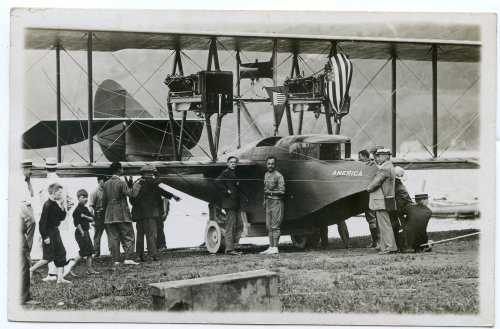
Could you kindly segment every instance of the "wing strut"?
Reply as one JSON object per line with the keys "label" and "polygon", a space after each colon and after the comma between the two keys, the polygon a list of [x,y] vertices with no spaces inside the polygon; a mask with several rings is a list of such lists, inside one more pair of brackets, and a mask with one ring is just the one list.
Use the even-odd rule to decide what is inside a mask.
{"label": "wing strut", "polygon": [[[237,109],[237,149],[241,148],[241,100],[236,101]],[[240,73],[240,65],[241,61],[240,56],[240,51],[238,48],[236,51],[236,68],[237,86],[236,84],[237,90],[237,98],[241,98]]]}
{"label": "wing strut", "polygon": [[[293,55],[292,64],[291,75],[290,75],[292,78],[299,75],[298,52],[297,50],[294,50]],[[286,102],[285,108],[289,135],[293,135],[293,128],[291,112],[291,108],[290,103]],[[298,130],[301,131],[302,129],[301,124],[302,126],[302,121],[299,121],[299,125]],[[303,116],[303,112],[301,110],[300,115]]]}
{"label": "wing strut", "polygon": [[87,37],[87,54],[88,76],[88,123],[89,159],[90,163],[94,162],[93,155],[93,95],[93,83],[92,60],[92,41],[93,35],[92,31],[89,31]]}
{"label": "wing strut", "polygon": [[432,97],[433,121],[432,119],[433,125],[433,157],[437,158],[438,154],[438,124],[437,119],[438,121],[437,94],[437,45],[433,43],[432,48]]}
{"label": "wing strut", "polygon": [[57,157],[57,161],[58,163],[62,162],[61,149],[60,137],[61,105],[61,87],[60,80],[61,76],[60,63],[60,49],[61,47],[58,43],[56,46],[56,96],[57,108],[56,131],[56,135]]}
{"label": "wing strut", "polygon": [[391,92],[392,98],[391,97],[392,113],[391,119],[392,127],[392,132],[391,136],[392,142],[392,153],[395,158],[396,155],[396,141],[397,125],[396,127],[397,112],[396,114],[397,108],[396,104],[397,98],[396,99],[397,91],[397,87],[396,83],[397,81],[396,70],[396,66],[397,58],[394,54],[391,59],[392,67],[391,65],[392,81],[392,94]]}

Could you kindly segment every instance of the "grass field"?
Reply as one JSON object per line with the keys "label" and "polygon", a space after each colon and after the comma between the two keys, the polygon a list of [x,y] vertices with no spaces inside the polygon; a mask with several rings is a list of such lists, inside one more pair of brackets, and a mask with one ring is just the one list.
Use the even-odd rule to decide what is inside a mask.
{"label": "grass field", "polygon": [[[209,255],[205,250],[183,250],[162,252],[160,262],[150,262],[135,266],[120,266],[113,268],[110,257],[103,257],[95,260],[95,269],[102,273],[95,275],[85,275],[86,265],[79,265],[75,271],[82,276],[73,279],[73,285],[57,285],[53,282],[44,283],[40,279],[47,274],[45,270],[35,274],[31,290],[34,299],[43,303],[36,305],[29,305],[28,309],[45,310],[152,310],[152,303],[148,283],[194,278],[258,269],[266,269],[277,272],[279,276],[279,294],[283,312],[325,312],[340,313],[357,312],[431,313],[475,314],[479,312],[478,236],[436,245],[432,253],[381,255],[373,250],[364,248],[371,240],[367,236],[352,238],[353,249],[341,249],[340,239],[331,239],[327,249],[300,251],[289,244],[280,245],[281,254],[273,256],[258,255],[268,246],[243,246],[244,256]],[[472,230],[429,233],[429,238],[435,241],[473,232]]]}

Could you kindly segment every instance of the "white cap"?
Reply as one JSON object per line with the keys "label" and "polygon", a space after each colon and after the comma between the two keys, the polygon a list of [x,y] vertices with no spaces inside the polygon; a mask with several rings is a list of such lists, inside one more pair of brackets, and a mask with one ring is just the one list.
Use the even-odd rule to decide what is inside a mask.
{"label": "white cap", "polygon": [[407,178],[405,171],[402,167],[397,166],[394,168],[396,173],[396,178],[400,179],[401,181],[405,181]]}

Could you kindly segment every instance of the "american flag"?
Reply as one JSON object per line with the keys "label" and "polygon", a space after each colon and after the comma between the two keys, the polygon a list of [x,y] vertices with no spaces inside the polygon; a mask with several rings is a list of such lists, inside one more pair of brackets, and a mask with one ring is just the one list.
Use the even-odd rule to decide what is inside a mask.
{"label": "american flag", "polygon": [[286,96],[282,93],[277,92],[273,92],[273,97],[272,104],[275,105],[281,105],[285,104],[286,100]]}
{"label": "american flag", "polygon": [[351,82],[353,67],[351,61],[343,54],[339,53],[332,56],[332,73],[325,72],[325,95],[327,95],[334,110],[338,113],[342,108],[349,94],[349,90]]}

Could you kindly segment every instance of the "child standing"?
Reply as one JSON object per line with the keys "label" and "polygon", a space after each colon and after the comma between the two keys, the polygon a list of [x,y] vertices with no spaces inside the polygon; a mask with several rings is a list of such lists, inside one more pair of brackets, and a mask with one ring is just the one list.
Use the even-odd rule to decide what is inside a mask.
{"label": "child standing", "polygon": [[[100,273],[92,269],[92,265],[94,249],[90,236],[89,231],[90,226],[89,223],[94,221],[89,209],[85,206],[88,200],[88,194],[86,190],[82,189],[77,192],[78,204],[73,213],[74,224],[76,228],[75,231],[75,238],[80,249],[79,254],[75,259],[74,268],[82,259],[86,257],[88,270],[87,269],[87,274],[96,274]],[[77,276],[72,270],[70,274]]]}
{"label": "child standing", "polygon": [[57,283],[67,283],[71,284],[73,282],[63,279],[63,267],[69,263],[66,259],[66,251],[61,238],[58,226],[66,218],[66,212],[61,204],[61,202],[63,187],[57,183],[54,183],[48,186],[49,198],[45,203],[43,207],[39,224],[39,229],[43,242],[43,258],[30,268],[30,275],[39,268],[53,261],[57,269]]}

